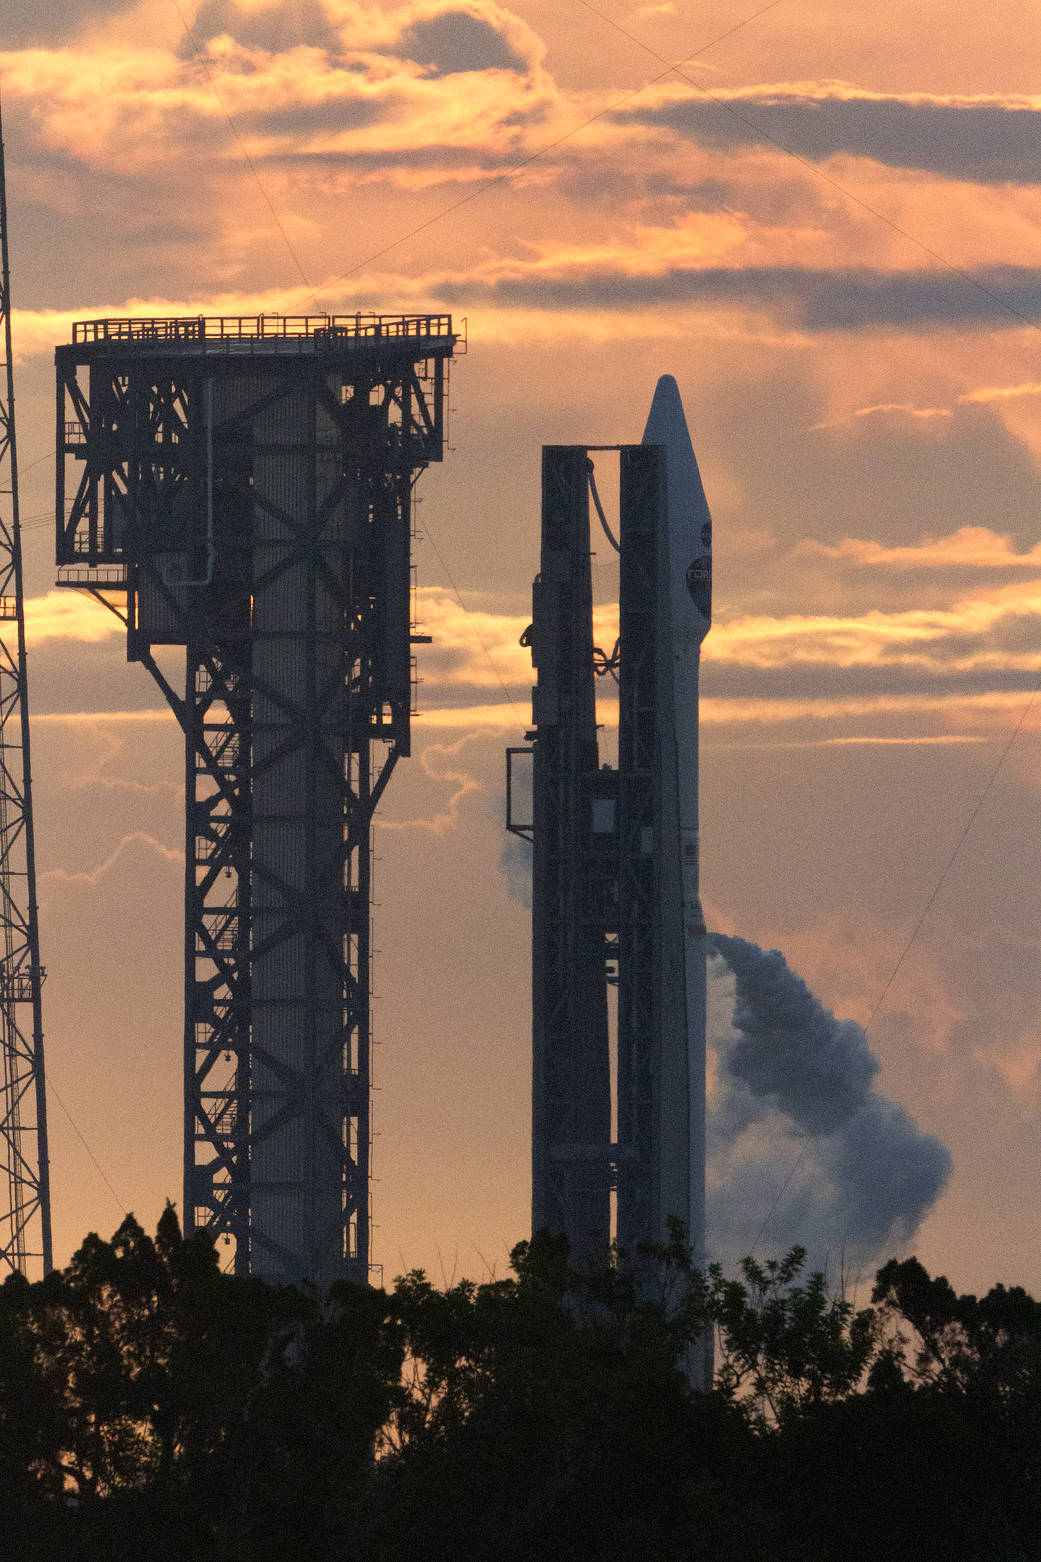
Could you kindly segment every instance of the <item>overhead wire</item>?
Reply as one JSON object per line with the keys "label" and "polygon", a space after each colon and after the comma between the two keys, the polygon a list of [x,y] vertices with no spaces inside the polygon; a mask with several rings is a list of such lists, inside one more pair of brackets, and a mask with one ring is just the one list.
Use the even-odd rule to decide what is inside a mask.
{"label": "overhead wire", "polygon": [[[512,179],[530,165],[592,124],[617,110],[679,67],[663,61],[669,67],[658,76],[616,99],[609,105],[501,173],[493,176],[459,199],[330,280],[323,283],[323,292],[334,287],[499,184]],[[287,251],[306,289],[303,297],[312,301],[320,311],[321,302],[290,239],[280,216],[217,85],[216,78],[178,0],[170,0],[179,22],[234,137],[239,150],[277,227]],[[770,1],[685,56],[680,65],[687,65],[720,42],[736,33],[785,0]]]}
{"label": "overhead wire", "polygon": [[[649,44],[586,0],[577,0],[588,11],[663,64],[665,70],[625,94],[504,171],[489,179],[323,285],[325,292],[498,185],[511,180],[529,166],[607,115],[612,114],[666,77],[675,74],[705,96],[852,201],[1028,325],[1039,328],[1038,323],[966,272],[829,176],[808,159],[795,152],[746,115],[687,75],[684,67],[785,1],[771,0],[676,62],[669,61]],[[232,132],[241,153],[265,201],[307,291],[306,295],[320,308],[318,298],[222,96],[208,62],[178,0],[171,0],[178,19]],[[431,542],[460,605],[474,629],[469,612],[432,537]],[[605,533],[617,552],[618,546],[610,531],[594,484],[591,480],[594,502]],[[505,691],[507,687],[475,629],[475,635]]]}
{"label": "overhead wire", "polygon": [[[101,1163],[55,1084],[51,1071],[45,1071],[45,1084],[48,1100],[54,1099],[67,1120],[86,1154],[120,1210],[125,1216],[129,1212]],[[54,519],[51,511],[36,513],[19,521],[19,530],[36,527],[50,522]],[[28,465],[36,465],[48,457],[42,457]],[[23,466],[22,472],[29,469]]]}
{"label": "overhead wire", "polygon": [[723,40],[785,1],[771,0],[765,5],[684,57],[679,66],[669,63],[662,72],[616,98],[612,102],[501,172],[480,183],[475,188],[344,271],[323,283],[323,291],[333,288],[495,187],[511,180],[527,168],[595,123],[613,113],[680,68],[691,63]]}
{"label": "overhead wire", "polygon": [[[577,0],[585,9],[661,63],[665,69],[509,168],[493,176],[325,284],[324,289],[333,287],[497,186],[509,181],[547,154],[622,107],[668,76],[677,75],[697,92],[736,119],[757,136],[806,168],[816,178],[829,186],[1014,317],[1036,330],[1040,323],[958,265],[783,142],[754,119],[686,73],[684,67],[718,44],[781,4],[783,0],[772,0],[677,62],[669,61],[649,44],[587,0]],[[863,1032],[867,1036],[955,863],[973,825],[1002,768],[1034,702],[1036,689],[1007,743],[875,1005]],[[246,160],[266,199],[312,299],[318,301],[219,93],[192,32],[185,22],[177,0],[172,1]],[[427,536],[473,634],[516,714],[517,707],[466,605],[436,541],[427,528]],[[756,1238],[758,1243],[818,1130],[808,1137]],[[589,486],[604,533],[615,550],[620,550],[607,522],[592,472]]]}
{"label": "overhead wire", "polygon": [[[322,285],[325,291],[350,277],[500,183],[512,178],[543,156],[593,123],[620,107],[672,72],[675,67],[670,65],[668,70],[618,99],[507,170],[494,176],[387,245]],[[276,208],[217,85],[215,76],[178,0],[170,0],[187,39],[234,137],[239,150],[278,229],[287,250],[306,290],[305,295],[321,310],[320,300],[307,275]],[[770,0],[767,4],[718,35],[684,58],[681,64],[686,65],[785,0]]]}
{"label": "overhead wire", "polygon": [[816,179],[830,187],[1008,313],[1034,329],[1041,329],[1041,321],[1017,308],[1011,301],[884,213],[773,134],[746,113],[687,74],[684,68],[722,41],[784,2],[774,0],[676,62],[671,62],[644,41],[586,0],[577,0],[587,10],[661,62],[666,68],[506,169],[479,184],[475,188],[322,284],[323,291],[330,290],[502,183],[509,182],[526,169],[603,118],[607,117],[673,74],[754,132],[756,136],[806,168]]}
{"label": "overhead wire", "polygon": [[[371,253],[356,265],[323,284],[323,291],[332,288],[494,187],[513,178],[527,167],[581,131],[638,96],[649,86],[671,74],[675,67],[669,63],[667,71],[616,99],[610,104],[502,173],[495,175],[379,250]],[[520,719],[516,704],[480,634],[429,529],[424,529],[472,632],[503,690],[511,707]],[[767,4],[685,56],[681,64],[687,64],[784,1],[770,0]],[[590,484],[595,506],[606,536],[616,551],[620,549],[610,530],[594,480],[591,475]]]}
{"label": "overhead wire", "polygon": [[[1039,680],[1002,749],[997,761],[958,838],[935,885],[915,923],[861,1031],[865,1038],[870,1035],[872,1027],[943,888],[994,785],[1041,691],[1041,680]],[[811,1145],[819,1135],[827,1113],[825,1107],[807,1134],[799,1151],[754,1239],[753,1252],[758,1246],[780,1204],[782,1198],[804,1162]],[[840,1078],[854,1061],[852,1052],[845,1066],[839,1065]]]}
{"label": "overhead wire", "polygon": [[[685,61],[672,69],[695,90],[733,116],[762,139],[795,160],[821,180],[912,244],[1032,329],[1041,329],[1041,322],[1015,307],[1009,300],[960,267],[840,183],[807,158],[794,151],[727,100],[714,93],[684,72]],[[1041,682],[1030,696],[932,891],[898,957],[862,1029],[867,1037],[953,868],[978,817],[1041,690]],[[827,1113],[822,1112],[811,1129],[756,1235],[752,1250],[759,1244],[784,1195],[805,1160],[812,1142],[817,1138]],[[580,5],[664,64],[664,57],[628,29],[598,9],[590,0],[577,0]],[[595,485],[591,485],[599,515],[610,538],[595,492]]]}
{"label": "overhead wire", "polygon": [[274,204],[217,85],[215,77],[192,29],[189,25],[178,0],[170,0],[186,36],[194,52],[194,56],[206,76],[208,83],[233,135],[242,157],[254,179],[265,203],[276,225],[291,259],[307,290],[306,294],[320,311],[320,302]]}
{"label": "overhead wire", "polygon": [[[177,0],[170,0],[187,39],[228,124],[242,157],[254,179],[297,271],[307,290],[307,296],[320,308],[319,300],[268,191],[217,86],[213,73]],[[48,1093],[54,1097],[95,1168],[121,1211],[126,1214],[127,1210],[102,1166],[54,1084],[49,1075],[46,1082]],[[40,512],[21,520],[21,529],[32,529],[50,519],[50,512]],[[48,452],[21,467],[22,475],[43,462],[54,459],[54,452]]]}
{"label": "overhead wire", "polygon": [[[1035,329],[1041,329],[1041,322],[1018,309],[1000,294],[985,285],[972,273],[954,263],[837,180],[823,171],[818,164],[794,150],[748,115],[736,108],[732,102],[714,93],[683,70],[689,58],[670,69],[696,91],[724,110],[762,139],[809,170],[817,179],[831,187],[943,266],[948,271],[964,280],[1009,313]],[[598,9],[587,0],[576,0],[579,4],[658,60],[664,62],[664,56],[633,33]]]}
{"label": "overhead wire", "polygon": [[[511,180],[527,168],[598,121],[614,113],[673,73],[781,152],[797,161],[814,175],[1012,315],[1037,330],[1040,323],[867,202],[738,109],[685,73],[684,67],[716,45],[783,2],[772,0],[676,63],[668,60],[636,35],[586,0],[577,0],[580,5],[663,64],[665,69],[517,162],[323,284],[323,291],[338,284],[497,186]],[[1035,690],[1013,731],[871,1013],[863,1032],[868,1032],[916,940],[1027,717],[1039,690]],[[214,75],[177,0],[170,0],[233,135],[243,159],[255,181],[310,299],[320,308],[318,297],[218,88]],[[428,527],[424,530],[474,635],[519,720],[516,704],[473,620],[452,575]],[[809,1135],[755,1239],[760,1240],[808,1150],[813,1134]],[[122,1203],[59,1096],[55,1096],[120,1208]],[[619,547],[608,526],[592,479],[593,502],[612,547]],[[26,520],[33,525],[42,518],[33,515]],[[50,458],[48,453],[23,470]]]}
{"label": "overhead wire", "polygon": [[54,1084],[52,1074],[48,1071],[45,1076],[45,1081],[48,1099],[53,1097],[68,1121],[89,1159],[123,1214],[127,1216],[129,1212],[91,1147]]}
{"label": "overhead wire", "polygon": [[457,602],[464,614],[469,628],[493,672],[519,724],[522,723],[522,716],[513,696],[476,625],[473,616],[467,607],[451,572],[431,532],[428,524],[424,521],[422,531],[422,537],[429,542],[439,562]]}

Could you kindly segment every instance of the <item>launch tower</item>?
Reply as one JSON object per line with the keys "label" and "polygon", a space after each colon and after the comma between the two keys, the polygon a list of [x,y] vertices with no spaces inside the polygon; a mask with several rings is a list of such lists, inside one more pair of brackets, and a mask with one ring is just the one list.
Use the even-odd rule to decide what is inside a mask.
{"label": "launch tower", "polygon": [[[398,758],[408,754],[412,693],[411,492],[417,472],[442,456],[446,369],[456,342],[450,316],[354,316],[100,320],[75,325],[72,343],[58,348],[58,559],[61,583],[90,591],[126,623],[128,660],[141,662],[158,682],[184,733],[186,789],[184,1203],[185,1228],[205,1227],[234,1241],[236,1272],[325,1285],[340,1276],[366,1281],[369,1267],[370,927],[372,817]],[[170,681],[164,647],[187,650],[183,688]]]}

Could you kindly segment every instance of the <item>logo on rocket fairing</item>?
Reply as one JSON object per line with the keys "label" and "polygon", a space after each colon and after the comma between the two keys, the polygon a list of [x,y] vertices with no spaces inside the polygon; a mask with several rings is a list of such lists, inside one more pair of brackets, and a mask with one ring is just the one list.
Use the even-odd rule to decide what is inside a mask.
{"label": "logo on rocket fairing", "polygon": [[686,582],[688,590],[697,603],[700,593],[698,588],[711,583],[712,573],[711,546],[711,522],[705,522],[701,530],[701,542],[705,552],[696,557],[689,565],[686,574]]}
{"label": "logo on rocket fairing", "polygon": [[693,559],[687,569],[685,578],[688,591],[697,609],[707,619],[710,613],[712,569],[711,550],[711,522],[706,520],[701,529],[701,543],[704,551]]}

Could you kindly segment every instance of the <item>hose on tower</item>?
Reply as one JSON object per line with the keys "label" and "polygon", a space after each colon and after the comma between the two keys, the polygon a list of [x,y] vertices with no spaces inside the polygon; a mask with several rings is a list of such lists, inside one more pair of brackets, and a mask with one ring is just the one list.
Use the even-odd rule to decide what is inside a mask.
{"label": "hose on tower", "polygon": [[606,518],[595,481],[594,464],[592,460],[587,458],[587,471],[589,488],[595,509],[606,537],[615,551],[620,554],[620,545],[611,530]]}

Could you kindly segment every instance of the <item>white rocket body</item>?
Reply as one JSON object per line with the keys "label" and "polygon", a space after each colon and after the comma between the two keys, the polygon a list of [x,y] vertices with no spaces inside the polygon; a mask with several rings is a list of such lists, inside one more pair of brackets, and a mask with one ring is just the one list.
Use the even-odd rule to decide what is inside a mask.
{"label": "white rocket body", "polygon": [[[677,1129],[675,1145],[662,1144],[663,1181],[673,1192],[685,1186],[687,1210],[663,1209],[661,1215],[682,1214],[696,1264],[705,1263],[705,1124],[707,939],[699,885],[699,682],[701,645],[709,629],[711,617],[711,519],[676,382],[668,374],[658,380],[642,443],[664,446],[667,460],[667,535],[665,548],[658,547],[666,585],[659,597],[658,715],[660,783],[663,816],[658,849],[670,854],[678,850],[680,907],[676,903],[676,879],[673,873],[662,873],[663,897],[669,900],[658,909],[665,928],[675,930],[675,917],[682,917],[682,954],[686,1044],[671,1048],[672,1063],[663,1065],[662,1091],[687,1100],[687,1132]],[[666,1103],[664,1116],[676,1123],[676,1116]],[[665,937],[663,943],[678,947],[675,938]]]}

